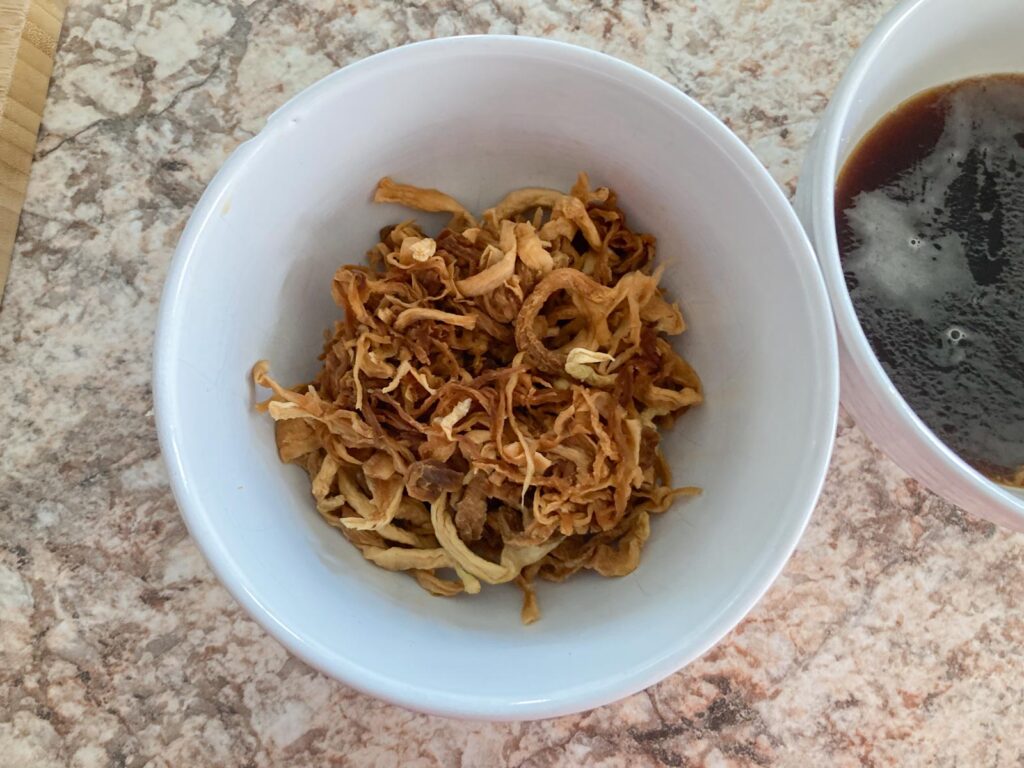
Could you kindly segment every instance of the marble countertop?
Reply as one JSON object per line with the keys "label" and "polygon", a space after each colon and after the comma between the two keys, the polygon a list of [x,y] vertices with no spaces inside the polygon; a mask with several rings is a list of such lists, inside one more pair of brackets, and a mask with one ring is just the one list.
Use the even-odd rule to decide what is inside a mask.
{"label": "marble countertop", "polygon": [[707,656],[646,692],[596,711],[538,723],[496,724],[458,722],[411,713],[371,699],[320,675],[289,655],[246,616],[216,581],[190,541],[170,494],[154,431],[150,383],[151,348],[159,294],[176,239],[202,189],[232,148],[258,130],[271,110],[307,84],[349,62],[406,41],[460,33],[518,33],[553,37],[596,48],[643,66],[691,94],[725,120],[751,147],[790,193],[815,121],[857,45],[891,4],[888,0],[446,0],[442,2],[251,0],[78,0],[69,8],[0,323],[0,764],[15,766],[544,766],[1022,766],[1024,761],[1024,539],[967,516],[924,490],[887,460],[845,416],[823,497],[803,541],[780,579],[746,620]]}

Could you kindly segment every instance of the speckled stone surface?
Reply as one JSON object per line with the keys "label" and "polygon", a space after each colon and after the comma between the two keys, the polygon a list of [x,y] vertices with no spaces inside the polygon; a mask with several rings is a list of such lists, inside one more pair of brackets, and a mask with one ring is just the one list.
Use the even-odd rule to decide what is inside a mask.
{"label": "speckled stone surface", "polygon": [[590,713],[530,724],[463,723],[415,714],[373,700],[309,670],[250,621],[216,582],[188,537],[169,492],[154,430],[149,378],[151,347],[159,294],[177,236],[203,187],[234,146],[257,131],[270,111],[308,83],[355,59],[407,41],[466,32],[539,34],[591,46],[641,65],[698,98],[744,138],[790,193],[817,116],[855,48],[890,4],[887,0],[593,0],[445,0],[437,2],[78,0],[69,10],[7,292],[0,313],[0,745],[3,766],[524,766],[1021,766],[1024,761],[1024,541],[961,513],[909,480],[844,417],[823,498],[806,535],[781,578],[747,620],[706,657],[646,692]]}

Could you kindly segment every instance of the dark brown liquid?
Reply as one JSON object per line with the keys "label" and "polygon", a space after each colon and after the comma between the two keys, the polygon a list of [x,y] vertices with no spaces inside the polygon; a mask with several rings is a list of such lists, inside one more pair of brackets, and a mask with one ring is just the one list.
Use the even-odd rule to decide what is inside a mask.
{"label": "dark brown liquid", "polygon": [[920,93],[889,114],[860,142],[843,169],[836,188],[837,232],[847,285],[860,321],[877,357],[903,397],[929,427],[966,460],[996,479],[1008,479],[1024,462],[1024,75],[998,75],[965,80]]}

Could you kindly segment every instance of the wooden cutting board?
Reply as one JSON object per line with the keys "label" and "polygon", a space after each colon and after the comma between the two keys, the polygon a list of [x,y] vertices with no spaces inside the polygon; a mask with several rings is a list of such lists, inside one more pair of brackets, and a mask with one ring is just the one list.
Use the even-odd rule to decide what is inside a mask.
{"label": "wooden cutting board", "polygon": [[5,286],[20,215],[25,196],[33,156],[67,0],[0,0],[0,299]]}

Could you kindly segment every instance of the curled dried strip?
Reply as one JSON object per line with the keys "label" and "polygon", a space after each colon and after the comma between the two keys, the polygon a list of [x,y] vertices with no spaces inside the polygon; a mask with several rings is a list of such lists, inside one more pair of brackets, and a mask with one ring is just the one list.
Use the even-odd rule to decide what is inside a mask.
{"label": "curled dried strip", "polygon": [[368,255],[369,267],[345,266],[337,271],[330,290],[344,314],[325,340],[321,371],[310,383],[287,389],[271,378],[265,361],[253,367],[253,380],[273,393],[260,407],[274,419],[278,456],[307,470],[317,511],[372,562],[388,570],[405,571],[433,595],[477,594],[484,584],[515,583],[523,592],[522,622],[539,618],[535,580],[559,581],[584,568],[615,577],[635,570],[651,530],[649,519],[697,488],[673,488],[660,446],[659,429],[702,400],[701,380],[666,340],[686,329],[680,310],[661,295],[652,236],[630,231],[612,190],[592,187],[582,173],[568,194],[540,187],[514,191],[477,220],[450,195],[381,179],[374,199],[453,215],[448,227],[430,238],[411,220],[384,229]]}
{"label": "curled dried strip", "polygon": [[516,239],[518,254],[523,264],[528,268],[541,275],[545,275],[554,268],[554,262],[550,253],[547,249],[551,244],[541,240],[531,222],[521,222],[514,225],[514,232]]}
{"label": "curled dried strip", "polygon": [[456,287],[462,296],[470,298],[483,296],[496,291],[503,286],[514,274],[517,256],[515,246],[503,253],[493,246],[488,246],[483,255],[484,259],[491,253],[497,254],[497,258],[485,269],[456,283]]}
{"label": "curled dried strip", "polygon": [[412,323],[424,321],[432,321],[465,328],[472,330],[476,324],[476,317],[472,315],[463,315],[422,307],[412,307],[402,311],[395,319],[393,325],[395,330],[402,331],[409,327]]}
{"label": "curled dried strip", "polygon": [[465,207],[454,198],[436,189],[426,189],[397,183],[385,176],[378,183],[374,196],[374,201],[380,203],[394,203],[426,212],[448,212],[462,217],[468,222],[474,222],[473,217]]}
{"label": "curled dried strip", "polygon": [[511,192],[495,206],[484,213],[484,219],[499,222],[512,219],[515,215],[538,208],[552,208],[565,197],[564,193],[557,190],[545,188],[522,188]]}

